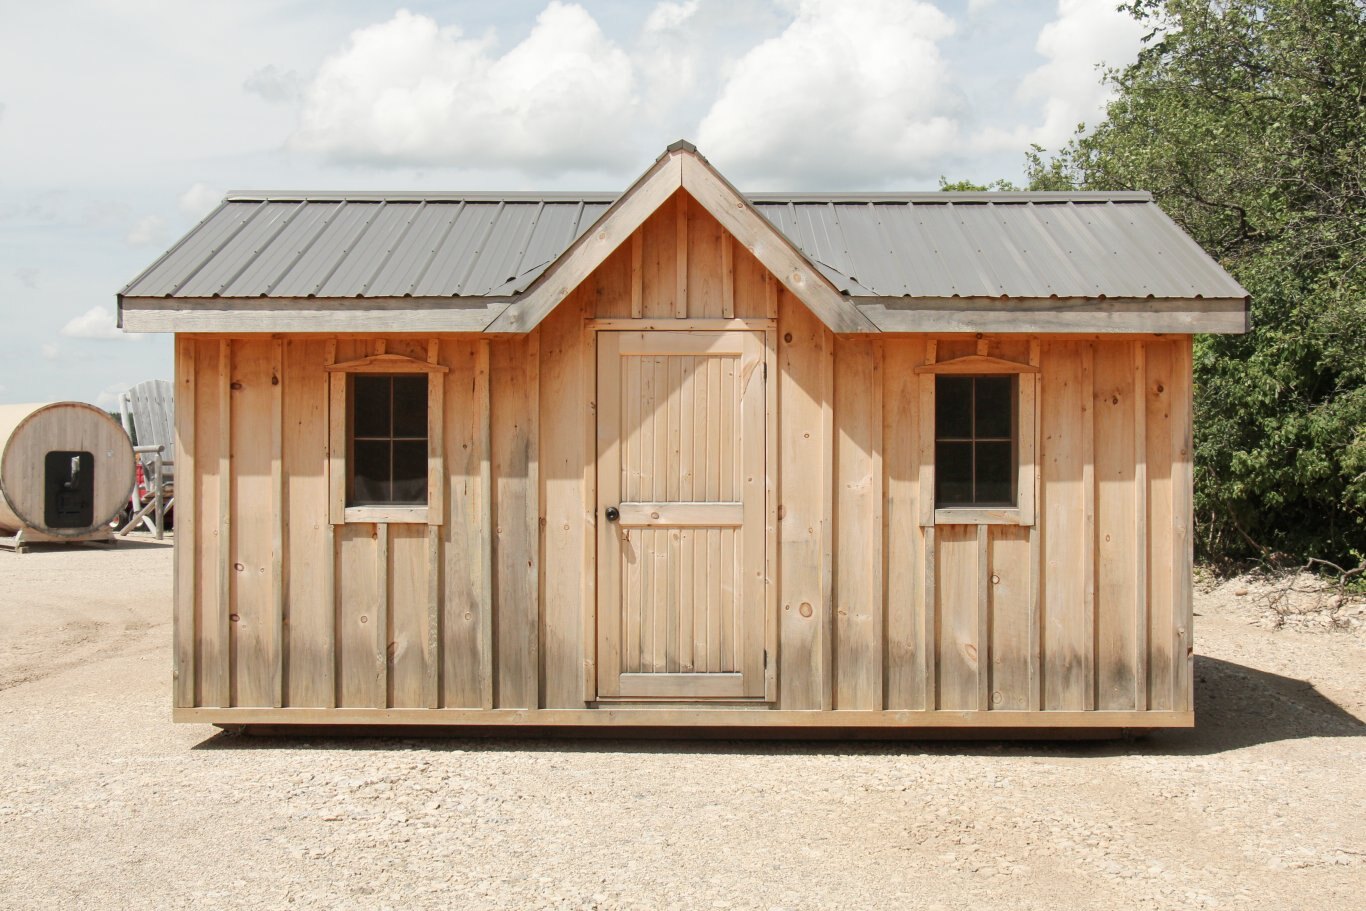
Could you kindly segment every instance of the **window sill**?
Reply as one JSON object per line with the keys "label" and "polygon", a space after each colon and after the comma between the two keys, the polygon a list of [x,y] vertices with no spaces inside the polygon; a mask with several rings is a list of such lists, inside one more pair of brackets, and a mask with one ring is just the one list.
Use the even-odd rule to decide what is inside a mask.
{"label": "window sill", "polygon": [[932,525],[989,525],[1030,526],[1034,524],[1032,517],[1027,515],[1018,507],[993,507],[977,508],[962,507],[934,509]]}
{"label": "window sill", "polygon": [[347,506],[344,510],[342,523],[429,524],[429,509],[425,506]]}

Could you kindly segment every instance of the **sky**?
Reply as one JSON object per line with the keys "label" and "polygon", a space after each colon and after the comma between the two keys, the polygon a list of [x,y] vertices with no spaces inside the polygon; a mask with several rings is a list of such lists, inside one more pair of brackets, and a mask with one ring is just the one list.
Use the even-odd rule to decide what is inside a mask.
{"label": "sky", "polygon": [[0,0],[0,403],[74,399],[116,408],[118,392],[137,381],[171,377],[171,341],[166,335],[126,335],[115,327],[115,295],[233,190],[623,190],[674,140],[686,138],[743,191],[934,190],[940,179],[1019,180],[1030,143],[1056,149],[1081,124],[1099,120],[1106,97],[1100,66],[1126,66],[1141,47],[1141,30],[1109,0],[464,0],[407,3],[286,0]]}

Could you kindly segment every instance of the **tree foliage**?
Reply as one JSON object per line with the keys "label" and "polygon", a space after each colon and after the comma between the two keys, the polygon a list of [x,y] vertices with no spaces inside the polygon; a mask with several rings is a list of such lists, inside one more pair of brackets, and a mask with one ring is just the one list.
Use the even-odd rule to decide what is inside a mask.
{"label": "tree foliage", "polygon": [[1246,336],[1207,336],[1196,339],[1196,503],[1199,547],[1207,558],[1318,557],[1359,563],[1366,552],[1366,200],[1366,8],[1360,0],[1135,0],[1121,7],[1151,28],[1137,62],[1106,77],[1116,92],[1103,122],[1052,154],[1036,146],[1027,156],[1031,189],[1144,189],[1251,293],[1253,330]]}

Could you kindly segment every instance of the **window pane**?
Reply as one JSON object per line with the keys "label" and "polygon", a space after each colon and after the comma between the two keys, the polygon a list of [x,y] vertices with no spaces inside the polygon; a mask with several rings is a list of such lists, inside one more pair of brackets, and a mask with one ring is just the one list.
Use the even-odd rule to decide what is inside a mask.
{"label": "window pane", "polygon": [[985,505],[1013,505],[1013,477],[1015,469],[1011,442],[984,442],[976,444],[976,502]]}
{"label": "window pane", "polygon": [[427,445],[425,441],[396,441],[393,445],[394,450],[393,483],[392,502],[402,504],[425,504],[427,499],[428,464],[427,459]]}
{"label": "window pane", "polygon": [[936,439],[967,439],[971,437],[971,412],[972,378],[956,376],[937,376],[936,381]]}
{"label": "window pane", "polygon": [[976,378],[975,435],[979,438],[1009,439],[1012,434],[1012,404],[1014,400],[1014,376],[983,376]]}
{"label": "window pane", "polygon": [[375,441],[355,440],[352,455],[352,505],[375,505],[389,502],[390,486],[390,445],[388,441]]}
{"label": "window pane", "polygon": [[396,376],[392,378],[394,389],[394,436],[425,438],[427,434],[427,402],[428,380],[425,374],[404,376]]}
{"label": "window pane", "polygon": [[390,432],[390,377],[359,374],[352,377],[354,393],[352,426],[355,437],[387,437]]}
{"label": "window pane", "polygon": [[972,504],[972,443],[939,442],[936,446],[935,474],[936,478],[936,507],[958,506]]}

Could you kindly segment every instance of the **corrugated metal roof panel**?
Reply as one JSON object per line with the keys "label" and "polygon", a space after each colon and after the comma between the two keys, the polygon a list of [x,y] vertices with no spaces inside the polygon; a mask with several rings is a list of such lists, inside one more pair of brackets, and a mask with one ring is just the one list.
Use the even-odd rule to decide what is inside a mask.
{"label": "corrugated metal roof panel", "polygon": [[[755,207],[841,291],[856,297],[979,297],[1002,298],[1078,297],[1241,298],[1247,294],[1143,194],[913,193],[909,194],[767,194],[756,198]],[[134,297],[274,297],[509,296],[523,291],[610,207],[608,194],[299,194],[234,195],[123,292]]]}

